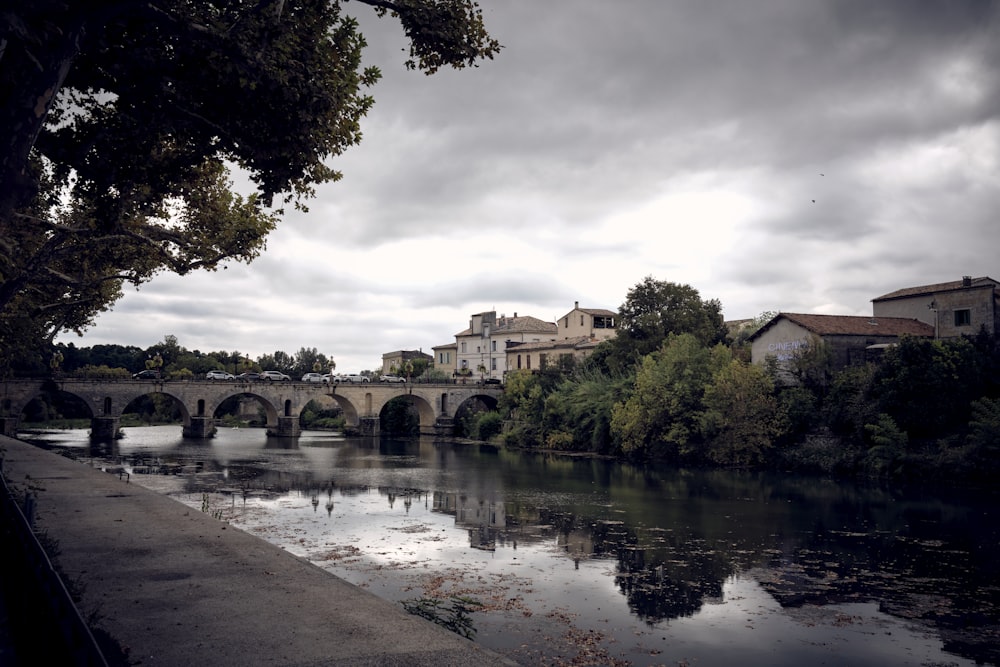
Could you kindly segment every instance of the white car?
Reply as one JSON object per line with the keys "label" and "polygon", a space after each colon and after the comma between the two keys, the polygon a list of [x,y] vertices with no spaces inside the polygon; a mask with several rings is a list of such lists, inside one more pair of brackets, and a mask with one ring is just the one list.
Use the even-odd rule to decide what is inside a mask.
{"label": "white car", "polygon": [[371,378],[358,374],[337,375],[334,379],[335,382],[344,383],[369,383]]}
{"label": "white car", "polygon": [[218,370],[212,370],[206,373],[206,380],[212,380],[210,381],[221,380],[225,381],[228,380],[234,380],[234,376],[231,374],[224,371]]}
{"label": "white car", "polygon": [[405,377],[390,375],[381,375],[378,382],[397,383],[405,383],[406,379]]}
{"label": "white car", "polygon": [[329,376],[314,372],[310,372],[302,376],[301,381],[303,382],[328,384],[330,380],[329,381]]}
{"label": "white car", "polygon": [[269,370],[261,372],[259,379],[261,381],[289,381],[291,380],[290,376],[284,374],[279,371],[273,370]]}

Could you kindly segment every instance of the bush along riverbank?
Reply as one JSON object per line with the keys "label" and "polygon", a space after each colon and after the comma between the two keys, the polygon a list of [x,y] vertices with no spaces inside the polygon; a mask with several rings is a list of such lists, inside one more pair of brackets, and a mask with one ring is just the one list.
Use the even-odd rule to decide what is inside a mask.
{"label": "bush along riverbank", "polygon": [[657,461],[683,465],[786,469],[848,476],[986,482],[1000,472],[1000,347],[997,337],[983,333],[975,337],[947,340],[904,338],[877,362],[834,370],[821,345],[810,347],[783,364],[753,365],[734,347],[704,344],[691,334],[667,335],[660,347],[629,366],[615,365],[613,354],[599,351],[579,365],[568,360],[536,370],[508,373],[504,394],[496,411],[483,411],[462,421],[463,435],[514,447],[600,454],[631,461]]}

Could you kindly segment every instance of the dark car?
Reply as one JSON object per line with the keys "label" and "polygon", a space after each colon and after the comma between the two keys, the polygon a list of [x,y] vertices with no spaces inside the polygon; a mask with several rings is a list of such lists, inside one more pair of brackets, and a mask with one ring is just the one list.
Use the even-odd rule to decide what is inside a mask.
{"label": "dark car", "polygon": [[147,369],[134,374],[131,376],[135,379],[147,380],[148,379],[159,379],[159,372],[155,370],[149,370]]}
{"label": "dark car", "polygon": [[254,372],[248,372],[237,375],[235,379],[239,381],[251,382],[260,380],[260,373]]}
{"label": "dark car", "polygon": [[501,384],[501,380],[497,378],[486,378],[483,382],[484,384],[491,385],[499,385]]}

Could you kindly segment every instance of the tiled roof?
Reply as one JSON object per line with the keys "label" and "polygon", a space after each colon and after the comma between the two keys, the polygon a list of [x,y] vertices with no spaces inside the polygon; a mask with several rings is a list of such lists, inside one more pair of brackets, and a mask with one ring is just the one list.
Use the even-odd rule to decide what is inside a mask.
{"label": "tiled roof", "polygon": [[457,348],[458,346],[456,342],[453,342],[444,344],[440,345],[434,346],[431,349],[440,350],[451,348]]}
{"label": "tiled roof", "polygon": [[751,340],[756,339],[779,320],[783,318],[799,325],[816,335],[899,336],[907,334],[911,335],[933,337],[934,327],[918,320],[909,318],[877,317],[784,313],[780,313],[752,336]]}
{"label": "tiled roof", "polygon": [[526,332],[557,333],[558,329],[557,324],[550,322],[545,322],[539,319],[529,316],[521,316],[519,317],[506,317],[498,319],[497,324],[497,328],[492,332],[497,334],[517,332],[521,333]]}
{"label": "tiled roof", "polygon": [[[914,296],[927,295],[941,292],[958,290],[963,289],[963,280],[958,280],[949,282],[905,288],[874,298],[872,301],[881,301]],[[971,287],[997,286],[998,282],[988,277],[979,277],[971,280]]]}
{"label": "tiled roof", "polygon": [[617,318],[618,314],[616,312],[605,309],[597,309],[579,308],[578,310],[584,313],[595,316],[613,317]]}
{"label": "tiled roof", "polygon": [[595,346],[602,341],[591,340],[589,336],[580,336],[561,340],[517,343],[513,343],[506,349],[510,351],[527,351],[557,349],[577,349]]}

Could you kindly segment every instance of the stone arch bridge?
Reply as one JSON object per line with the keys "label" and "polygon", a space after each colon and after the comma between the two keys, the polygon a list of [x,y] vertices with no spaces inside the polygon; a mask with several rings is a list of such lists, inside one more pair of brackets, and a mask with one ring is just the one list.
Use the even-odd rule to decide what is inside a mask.
{"label": "stone arch bridge", "polygon": [[263,406],[269,432],[275,436],[296,437],[300,434],[299,416],[309,401],[326,397],[336,402],[345,414],[347,429],[368,435],[378,435],[381,410],[392,400],[403,396],[419,414],[420,432],[424,434],[450,434],[456,412],[467,402],[477,399],[494,409],[503,389],[496,385],[424,384],[399,383],[331,384],[284,382],[121,380],[66,379],[19,379],[3,381],[0,385],[0,420],[5,435],[15,436],[24,409],[32,399],[46,392],[60,391],[79,398],[90,407],[92,418],[91,439],[98,440],[115,438],[123,411],[133,400],[145,395],[170,396],[179,407],[183,417],[183,432],[186,437],[207,438],[214,434],[216,409],[227,399],[236,396],[254,398]]}

